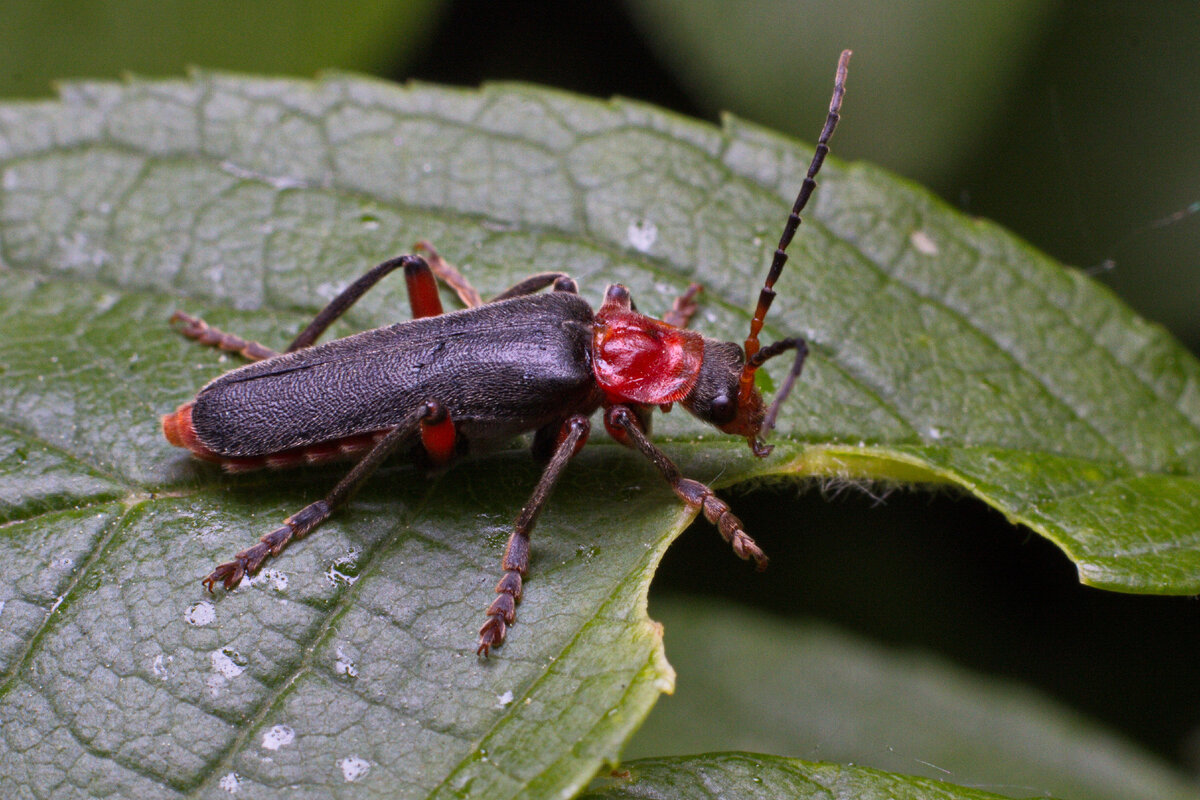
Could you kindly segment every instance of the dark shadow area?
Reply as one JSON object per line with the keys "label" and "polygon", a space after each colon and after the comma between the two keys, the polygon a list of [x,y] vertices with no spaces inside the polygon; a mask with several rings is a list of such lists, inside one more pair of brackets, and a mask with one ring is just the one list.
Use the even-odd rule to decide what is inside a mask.
{"label": "dark shadow area", "polygon": [[710,524],[696,523],[671,547],[655,580],[654,589],[722,596],[778,614],[815,617],[886,643],[931,649],[979,672],[1004,676],[1038,687],[1138,740],[1176,763],[1187,760],[1187,738],[1194,734],[1200,699],[1195,642],[1200,606],[1196,598],[1126,595],[1080,586],[1074,567],[1052,543],[1024,528],[1015,527],[980,502],[950,492],[894,491],[881,502],[854,488],[828,499],[811,490],[798,497],[795,488],[767,488],[726,496],[771,559],[770,569],[760,575],[733,557]]}
{"label": "dark shadow area", "polygon": [[606,99],[616,95],[649,102],[694,117],[700,112],[647,46],[617,3],[564,3],[542,0],[518,3],[499,3],[486,0],[459,0],[449,5],[431,41],[418,57],[396,72],[395,80],[417,79],[464,86],[508,80],[531,82]]}

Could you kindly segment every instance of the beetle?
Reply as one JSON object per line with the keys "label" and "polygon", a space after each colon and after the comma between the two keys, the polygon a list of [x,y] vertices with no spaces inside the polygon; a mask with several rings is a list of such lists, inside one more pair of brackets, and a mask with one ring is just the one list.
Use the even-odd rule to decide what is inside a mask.
{"label": "beetle", "polygon": [[[545,466],[533,493],[517,517],[502,559],[503,573],[478,635],[477,654],[484,656],[504,642],[522,594],[534,525],[564,467],[589,437],[591,414],[602,407],[606,432],[649,459],[681,499],[712,522],[737,555],[765,569],[767,558],[728,506],[703,483],[683,477],[673,461],[649,439],[652,410],[676,404],[725,433],[745,437],[755,456],[765,457],[772,449],[763,441],[802,370],[808,349],[803,337],[786,338],[762,348],[759,336],[787,256],[840,116],[850,54],[840,54],[829,111],[804,180],[787,219],[743,345],[712,339],[687,328],[701,287],[693,283],[661,321],[637,312],[627,287],[611,284],[595,312],[566,273],[548,272],[533,275],[487,302],[428,242],[371,269],[332,300],[282,353],[211,327],[202,320],[177,311],[172,317],[186,338],[240,354],[254,362],[217,377],[161,421],[166,440],[230,471],[292,466],[358,456],[358,462],[327,496],[305,507],[202,580],[210,593],[218,582],[228,590],[326,519],[392,454],[405,449],[428,467],[440,467],[470,451],[532,431],[532,453]],[[386,275],[398,269],[404,272],[413,319],[322,344],[315,343],[327,327]],[[769,359],[788,351],[796,353],[792,367],[769,409],[754,384],[755,372]],[[443,314],[437,279],[455,289],[467,308]]]}

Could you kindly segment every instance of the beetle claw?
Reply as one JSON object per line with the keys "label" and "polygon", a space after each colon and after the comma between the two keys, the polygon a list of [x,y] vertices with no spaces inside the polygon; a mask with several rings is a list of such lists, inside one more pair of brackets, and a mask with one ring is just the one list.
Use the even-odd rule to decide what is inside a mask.
{"label": "beetle claw", "polygon": [[233,561],[220,564],[201,582],[211,594],[215,583],[222,583],[226,590],[231,590],[239,584],[246,572],[244,559],[239,556]]}
{"label": "beetle claw", "polygon": [[507,630],[507,625],[501,614],[494,614],[489,616],[479,632],[479,642],[476,653],[487,659],[490,648],[498,647],[503,644]]}

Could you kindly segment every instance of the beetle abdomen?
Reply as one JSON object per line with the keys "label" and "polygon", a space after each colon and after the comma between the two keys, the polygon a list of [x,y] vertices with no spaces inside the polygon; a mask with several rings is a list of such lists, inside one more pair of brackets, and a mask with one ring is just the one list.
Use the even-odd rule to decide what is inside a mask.
{"label": "beetle abdomen", "polygon": [[161,418],[164,435],[171,445],[188,449],[196,458],[220,464],[226,472],[251,471],[266,468],[283,468],[319,464],[358,457],[368,451],[386,435],[386,430],[343,438],[258,456],[224,456],[212,450],[203,444],[196,433],[192,419],[193,401],[179,407],[176,411]]}

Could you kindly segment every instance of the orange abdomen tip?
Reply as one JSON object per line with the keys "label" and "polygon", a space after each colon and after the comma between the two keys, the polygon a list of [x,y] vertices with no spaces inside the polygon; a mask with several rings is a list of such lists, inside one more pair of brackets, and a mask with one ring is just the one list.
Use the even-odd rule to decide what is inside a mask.
{"label": "orange abdomen tip", "polygon": [[168,442],[175,446],[187,449],[198,458],[211,461],[222,461],[220,457],[200,441],[193,426],[192,413],[194,403],[190,402],[179,407],[175,412],[165,415],[161,418],[163,433]]}
{"label": "orange abdomen tip", "polygon": [[188,448],[184,432],[185,430],[191,435],[187,438],[194,438],[194,432],[192,428],[191,414],[193,403],[188,403],[180,406],[175,412],[161,416],[163,434],[172,446]]}

